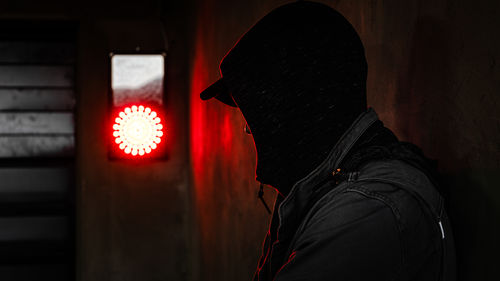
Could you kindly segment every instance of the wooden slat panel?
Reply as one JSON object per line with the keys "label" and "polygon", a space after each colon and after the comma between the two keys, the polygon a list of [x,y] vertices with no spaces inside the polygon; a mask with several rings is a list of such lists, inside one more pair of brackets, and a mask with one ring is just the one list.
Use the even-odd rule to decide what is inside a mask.
{"label": "wooden slat panel", "polygon": [[58,157],[20,157],[16,158],[11,159],[7,158],[0,158],[0,168],[24,168],[47,167],[59,167],[63,166],[68,168],[73,167],[74,163],[73,159],[70,157],[62,157],[64,158]]}
{"label": "wooden slat panel", "polygon": [[0,136],[3,134],[74,134],[74,126],[73,113],[69,112],[59,113],[19,113],[0,113]]}
{"label": "wooden slat panel", "polygon": [[61,202],[66,198],[66,194],[65,190],[60,192],[20,192],[4,193],[0,193],[0,215],[10,214],[14,215],[20,212],[23,213],[34,213],[38,210],[43,211],[42,209],[53,212],[54,209],[61,210],[61,206],[53,206],[56,208],[51,208],[50,204],[55,204],[55,202]]}
{"label": "wooden slat panel", "polygon": [[43,41],[57,41],[74,42],[76,39],[76,33],[78,25],[77,21],[55,20],[48,20],[44,19],[40,20],[18,19],[2,19],[0,22],[0,35],[3,40],[18,41],[18,40]]}
{"label": "wooden slat panel", "polygon": [[[17,197],[12,199],[19,201],[14,203],[6,202],[8,200],[12,198],[12,196],[8,196],[0,198],[0,217],[16,217],[39,216],[57,216],[66,214],[73,208],[69,204],[65,202],[67,200],[67,196],[60,196],[62,195],[53,193],[54,196],[50,197],[51,194],[44,193],[39,196],[42,198],[33,197],[31,193],[26,198]],[[31,202],[26,199],[34,199]],[[19,203],[20,200],[23,203]]]}
{"label": "wooden slat panel", "polygon": [[7,65],[0,65],[0,86],[19,87],[19,86],[30,87],[69,87],[73,85],[74,79],[74,70],[73,66],[51,66]]}
{"label": "wooden slat panel", "polygon": [[56,167],[52,168],[0,168],[0,197],[5,193],[9,193],[22,192],[26,193],[35,192],[64,192],[71,183],[72,174],[71,173],[71,169],[66,167]]}
{"label": "wooden slat panel", "polygon": [[0,242],[15,241],[51,240],[49,241],[58,240],[65,240],[68,236],[69,225],[67,217],[2,217],[0,220]]}
{"label": "wooden slat panel", "polygon": [[[0,27],[0,114],[0,157],[3,164],[0,168],[0,280],[18,281],[27,280],[71,280],[74,252],[70,235],[71,201],[67,198],[72,176],[69,172],[70,167],[57,167],[53,163],[51,168],[37,168],[33,165],[45,167],[46,163],[31,160],[52,159],[66,159],[74,154],[74,121],[71,112],[75,107],[74,90],[74,65],[75,61],[74,28],[60,22],[53,23],[17,21],[7,22],[3,21]],[[67,112],[45,113],[39,111],[66,111]],[[21,164],[28,161],[29,165]]]}
{"label": "wooden slat panel", "polygon": [[69,135],[65,136],[16,136],[0,137],[0,157],[3,158],[30,157],[55,157],[72,156],[74,153],[74,137]]}
{"label": "wooden slat panel", "polygon": [[74,44],[67,42],[47,42],[25,41],[0,41],[0,63],[73,63],[75,55]]}
{"label": "wooden slat panel", "polygon": [[51,263],[68,261],[68,258],[72,258],[72,249],[69,240],[31,240],[29,241],[0,241],[0,265],[13,264],[28,264]]}
{"label": "wooden slat panel", "polygon": [[69,268],[67,264],[54,264],[24,265],[6,265],[0,266],[0,276],[1,280],[10,281],[54,281],[67,281],[71,280],[69,272]]}
{"label": "wooden slat panel", "polygon": [[71,89],[25,89],[21,88],[1,89],[0,87],[0,110],[73,110],[75,103],[74,91]]}
{"label": "wooden slat panel", "polygon": [[52,168],[0,168],[0,215],[17,215],[20,213],[55,213],[63,211],[65,207],[63,203],[66,198],[69,189],[72,183],[71,180],[72,177],[70,169],[65,167],[56,167]]}

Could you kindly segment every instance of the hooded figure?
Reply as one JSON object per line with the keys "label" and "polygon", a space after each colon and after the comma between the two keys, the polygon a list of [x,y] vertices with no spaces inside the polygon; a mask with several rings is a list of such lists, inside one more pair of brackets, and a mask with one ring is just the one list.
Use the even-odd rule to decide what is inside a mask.
{"label": "hooded figure", "polygon": [[227,54],[220,65],[222,78],[200,94],[202,99],[214,98],[240,109],[251,131],[257,151],[256,180],[274,187],[279,191],[269,232],[265,240],[263,253],[254,280],[454,280],[454,254],[452,237],[433,167],[416,146],[398,141],[392,132],[383,126],[373,109],[367,109],[366,98],[367,65],[361,40],[352,26],[340,13],[322,4],[300,1],[277,8],[254,25]]}
{"label": "hooded figure", "polygon": [[[325,159],[332,146],[356,118],[360,114],[366,110],[365,84],[367,69],[363,46],[359,37],[351,25],[337,12],[322,5],[309,2],[302,2],[284,6],[270,13],[245,34],[223,60],[220,67],[223,78],[205,92],[207,97],[220,92],[218,98],[227,103],[238,106],[245,118],[254,138],[258,157],[256,173],[258,181],[271,185],[285,194],[297,180],[305,176]],[[225,87],[230,94],[226,94],[215,87]]]}

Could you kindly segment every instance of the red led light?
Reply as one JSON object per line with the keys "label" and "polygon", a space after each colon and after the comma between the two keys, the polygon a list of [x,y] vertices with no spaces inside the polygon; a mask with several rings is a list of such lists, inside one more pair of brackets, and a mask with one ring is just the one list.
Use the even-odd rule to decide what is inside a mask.
{"label": "red led light", "polygon": [[126,107],[123,111],[119,112],[118,117],[115,118],[115,124],[113,125],[115,141],[116,145],[127,154],[131,154],[133,156],[142,156],[151,153],[152,150],[156,149],[163,135],[161,120],[157,115],[157,113],[148,107],[134,105],[130,107]]}

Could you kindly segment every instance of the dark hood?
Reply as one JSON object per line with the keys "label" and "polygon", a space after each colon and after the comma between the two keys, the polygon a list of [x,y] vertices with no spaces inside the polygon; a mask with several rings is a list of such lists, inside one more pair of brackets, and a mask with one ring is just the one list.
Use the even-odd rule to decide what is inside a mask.
{"label": "dark hood", "polygon": [[283,193],[287,192],[295,182],[308,174],[326,158],[328,153],[359,114],[366,110],[366,96],[365,89],[367,66],[362,43],[355,30],[341,14],[326,5],[305,1],[301,1],[277,8],[262,19],[246,33],[226,56],[222,62],[220,68],[225,85],[244,116],[253,135],[258,156],[256,172],[257,180],[275,187]]}

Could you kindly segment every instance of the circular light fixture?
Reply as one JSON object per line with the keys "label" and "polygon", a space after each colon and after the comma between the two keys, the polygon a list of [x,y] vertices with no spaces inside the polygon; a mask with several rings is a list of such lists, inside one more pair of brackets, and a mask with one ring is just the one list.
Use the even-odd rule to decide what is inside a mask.
{"label": "circular light fixture", "polygon": [[133,156],[142,156],[151,153],[152,150],[156,149],[163,135],[161,120],[151,108],[140,105],[138,106],[134,105],[130,107],[126,107],[123,111],[119,112],[118,117],[115,118],[115,124],[113,125],[115,141],[119,148],[127,154],[131,154]]}

